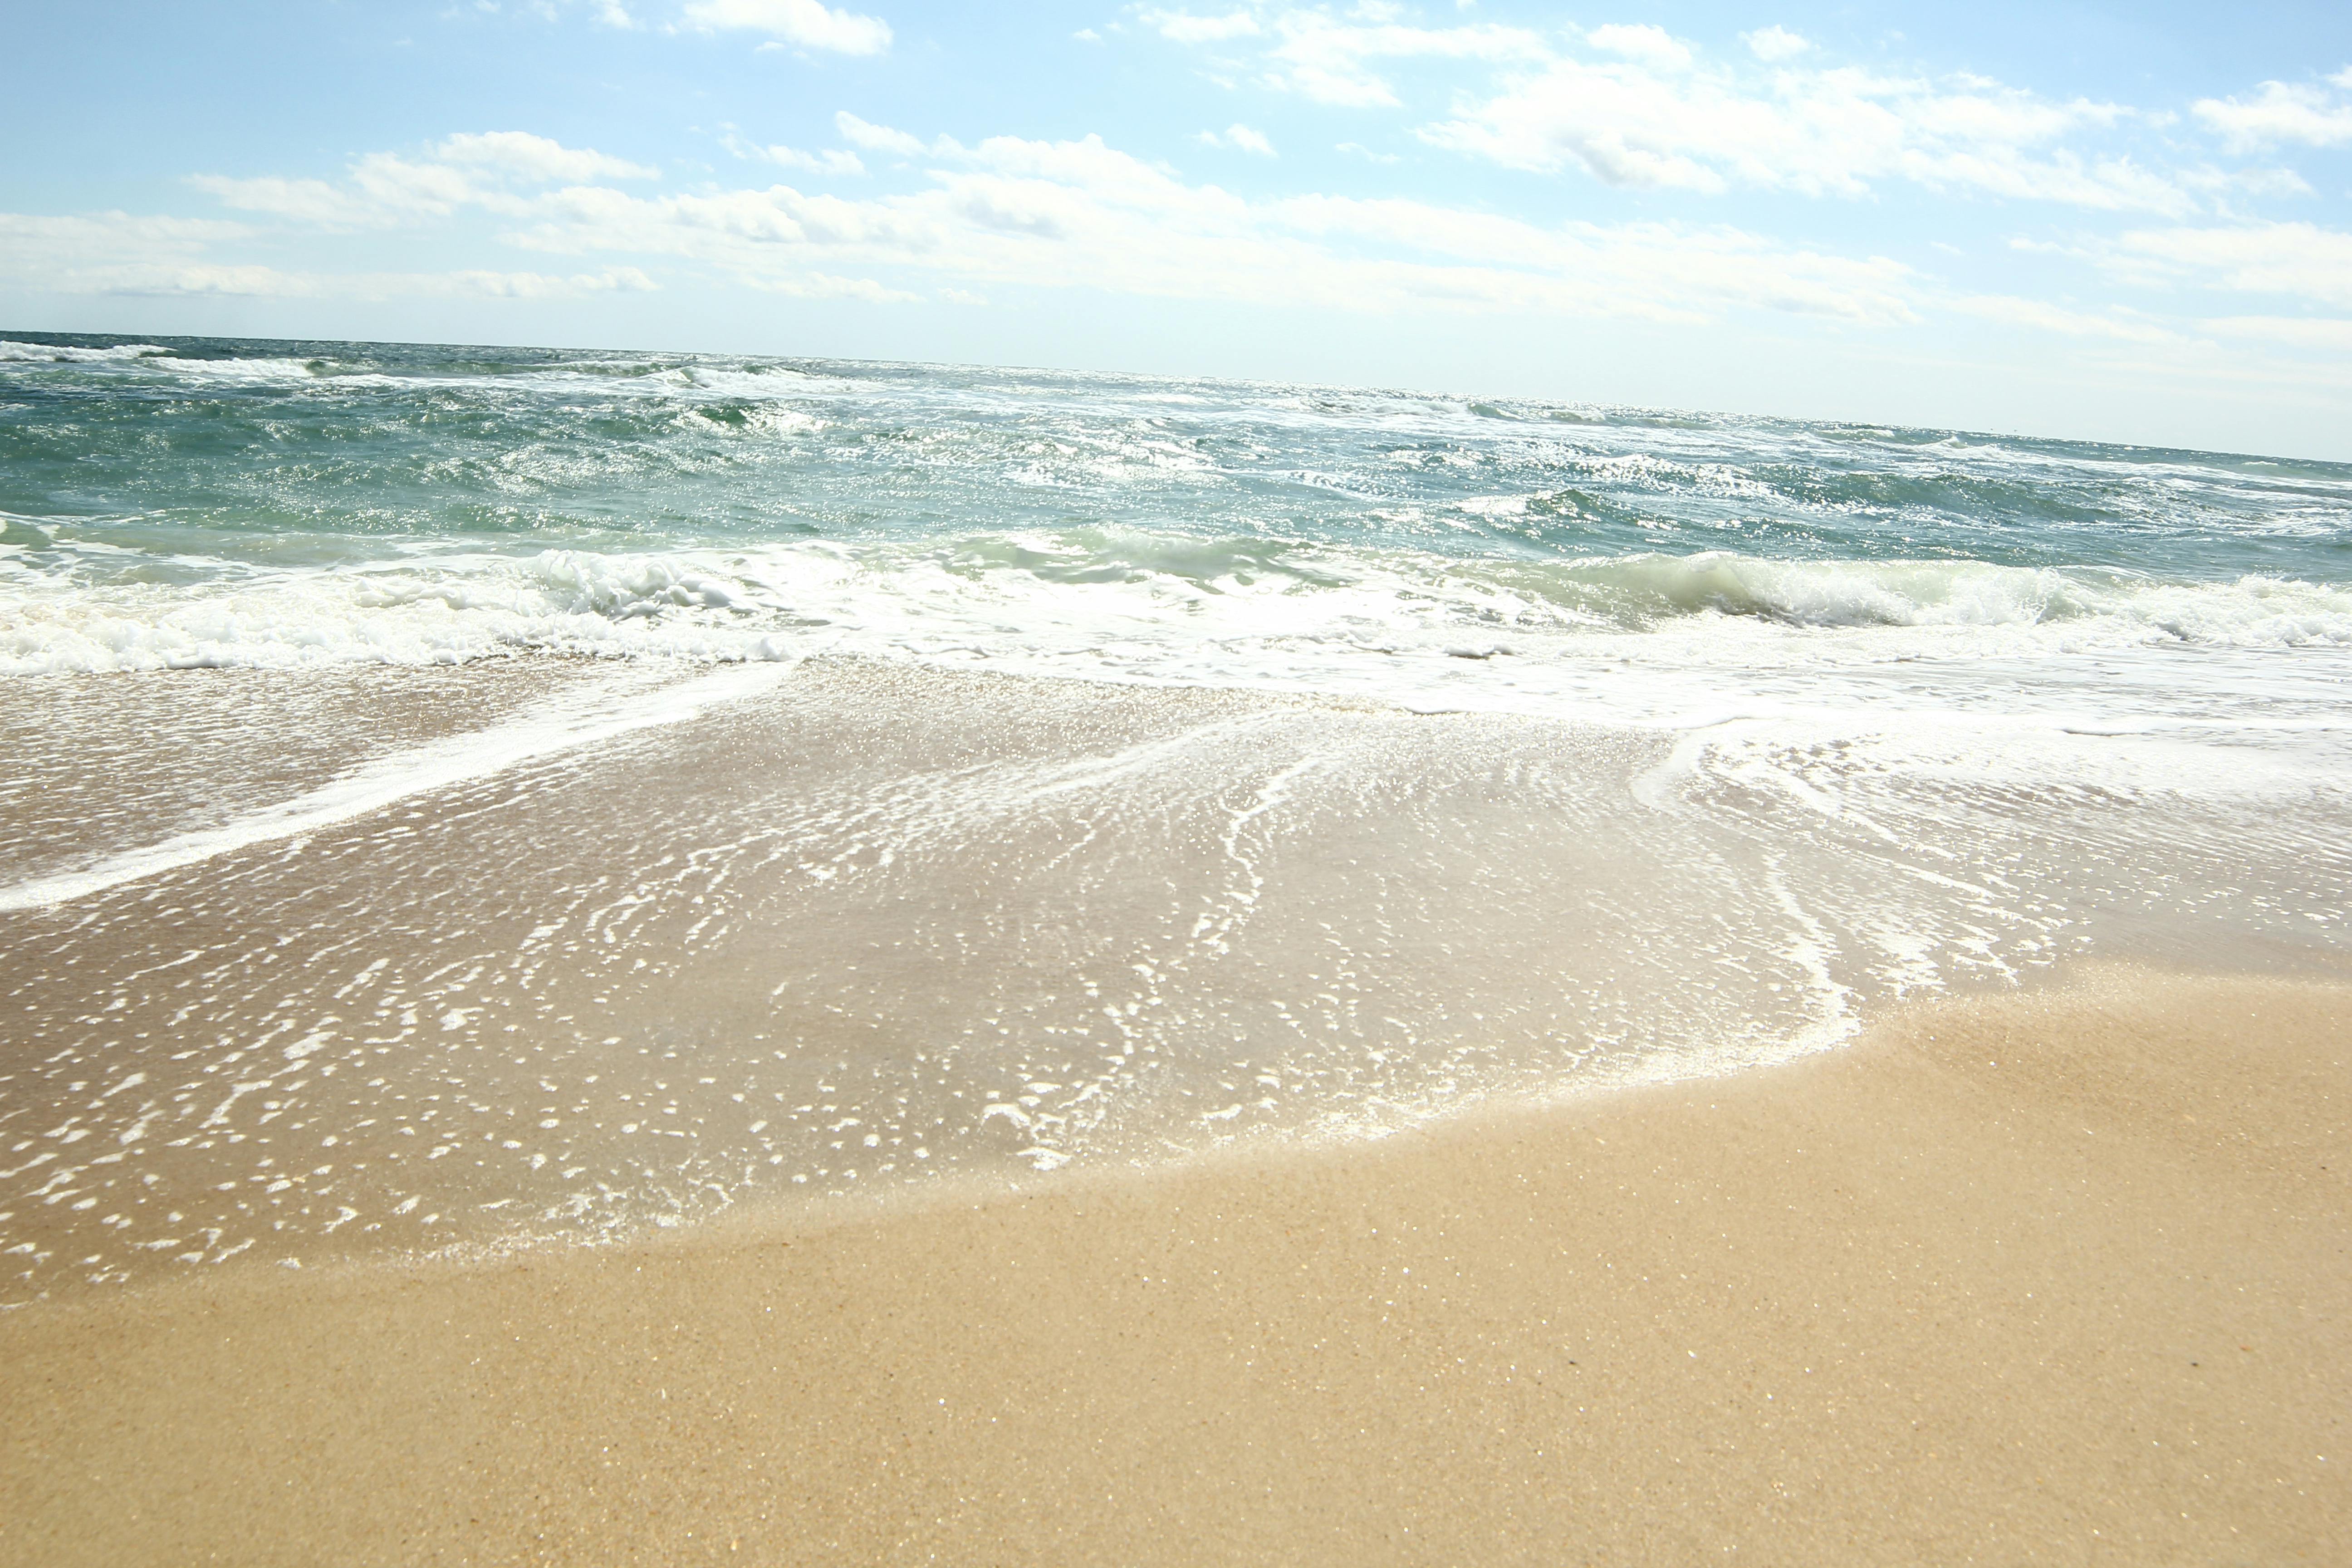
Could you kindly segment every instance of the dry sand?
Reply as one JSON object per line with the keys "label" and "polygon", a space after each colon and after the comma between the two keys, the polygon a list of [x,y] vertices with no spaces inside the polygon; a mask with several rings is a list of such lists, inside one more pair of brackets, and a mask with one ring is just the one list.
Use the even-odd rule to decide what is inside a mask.
{"label": "dry sand", "polygon": [[1730,1079],[1622,1091],[1543,1111],[1486,1112],[1371,1147],[1230,1157],[1158,1175],[1045,1181],[1021,1194],[781,1230],[755,1225],[486,1266],[240,1274],[0,1316],[0,1559],[11,1564],[518,1563],[2344,1563],[2352,1549],[2352,986],[2105,971],[2057,991],[1898,1014],[1853,1049]]}

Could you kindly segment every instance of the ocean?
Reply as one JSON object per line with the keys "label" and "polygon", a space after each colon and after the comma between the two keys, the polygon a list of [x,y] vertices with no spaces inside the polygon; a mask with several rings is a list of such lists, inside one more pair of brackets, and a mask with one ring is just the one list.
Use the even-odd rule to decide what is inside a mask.
{"label": "ocean", "polygon": [[729,355],[16,334],[0,340],[0,1300],[237,1267],[596,1241],[778,1203],[866,1205],[1205,1154],[1241,1140],[1372,1137],[1474,1104],[1707,1073],[1833,1047],[1903,1000],[2035,984],[2083,963],[2342,972],[2352,888],[2352,466],[2000,436],[1369,390]]}

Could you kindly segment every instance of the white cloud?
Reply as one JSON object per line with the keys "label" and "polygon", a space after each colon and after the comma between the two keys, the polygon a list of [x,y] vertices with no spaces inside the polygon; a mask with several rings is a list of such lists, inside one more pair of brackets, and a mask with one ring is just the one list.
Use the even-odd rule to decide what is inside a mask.
{"label": "white cloud", "polygon": [[[516,134],[446,139],[425,159],[374,153],[356,161],[343,180],[199,180],[230,205],[331,228],[422,224],[470,212],[498,219],[504,244],[583,260],[572,268],[333,276],[273,271],[230,253],[251,232],[237,225],[111,216],[12,220],[0,229],[0,270],[70,291],[427,294],[540,300],[652,286],[645,258],[664,257],[746,286],[803,297],[893,302],[954,289],[1055,288],[1380,312],[1437,309],[1492,313],[1709,321],[1737,311],[1789,311],[1867,326],[1916,321],[1934,295],[1901,263],[1793,246],[1721,226],[1545,224],[1426,202],[1308,195],[1255,202],[1125,153],[1093,136],[1058,142],[998,136],[970,146],[870,123],[843,112],[836,122],[852,143],[924,158],[914,188],[855,200],[777,184],[764,188],[635,195],[616,183],[554,182],[603,156]],[[2069,251],[2132,280],[2269,293],[2352,311],[2352,236],[2306,224],[2172,225],[2075,243]],[[2130,343],[2174,342],[2179,334],[2145,317],[1988,292],[1948,301],[1948,309],[2035,331]],[[856,154],[752,147],[750,153],[789,165],[845,170]],[[2236,336],[2294,342],[2297,317],[2232,317]],[[1219,146],[1246,147],[1246,125],[1213,134]]]}
{"label": "white cloud", "polygon": [[2072,132],[2106,127],[2127,112],[2116,106],[2078,100],[2060,104],[1990,82],[1884,77],[1851,68],[1780,69],[1761,82],[1724,68],[1661,71],[1644,63],[1559,58],[1538,71],[1524,74],[1459,118],[1425,127],[1420,134],[1433,144],[1538,173],[1578,167],[1610,184],[1717,193],[1742,187],[1860,197],[1882,178],[2095,208],[2185,214],[2197,204],[2180,182],[2122,158],[2091,159],[2053,143]]}
{"label": "white cloud", "polygon": [[601,277],[643,277],[618,264],[667,257],[745,286],[816,298],[908,299],[905,274],[929,277],[932,288],[1066,288],[1147,296],[1385,311],[1432,309],[1694,321],[1740,310],[1791,311],[1866,325],[1916,320],[1908,269],[1883,258],[1851,258],[1786,246],[1722,226],[1544,225],[1429,204],[1311,196],[1252,203],[1212,184],[1193,184],[1092,137],[1056,142],[998,136],[967,147],[943,136],[932,143],[843,114],[847,140],[927,156],[918,188],[856,200],[789,186],[637,195],[613,184],[575,184],[526,191],[469,180],[470,170],[377,155],[359,160],[347,182],[214,182],[216,194],[332,226],[425,220],[467,209],[499,218],[504,244],[613,264],[603,273],[467,275],[474,288],[521,296]]}
{"label": "white cloud", "polygon": [[2094,252],[2095,259],[2126,278],[2143,282],[2175,280],[2239,291],[2285,295],[2338,307],[2352,308],[2352,234],[2299,222],[2131,231]]}
{"label": "white cloud", "polygon": [[1431,29],[1401,24],[1396,7],[1360,3],[1345,20],[1318,9],[1292,8],[1263,13],[1243,10],[1214,16],[1154,10],[1140,13],[1144,21],[1168,38],[1184,44],[1230,44],[1247,39],[1265,39],[1263,85],[1339,107],[1373,107],[1397,104],[1395,90],[1375,64],[1391,60],[1479,59],[1499,63],[1540,58],[1546,51],[1538,36],[1524,29],[1485,23]]}
{"label": "white cloud", "polygon": [[2257,197],[2307,197],[2315,194],[2311,184],[2294,170],[2282,167],[2246,167],[2226,171],[2208,167],[2190,172],[2183,176],[2183,184],[2221,199],[2235,194]]}
{"label": "white cloud", "polygon": [[2210,319],[2199,323],[2203,330],[2213,334],[2273,342],[2297,348],[2339,353],[2352,353],[2352,320],[2306,317],[2245,316]]}
{"label": "white cloud", "polygon": [[354,162],[343,186],[315,179],[236,178],[215,175],[193,175],[188,183],[238,210],[266,214],[330,229],[391,226],[428,217],[446,216],[466,205],[512,206],[520,200],[499,185],[480,184],[469,171],[440,163],[412,161],[392,153],[373,153]]}
{"label": "white cloud", "polygon": [[2041,300],[2008,296],[1972,296],[1951,300],[1951,308],[1992,321],[2075,337],[2095,337],[2132,342],[2157,343],[2179,342],[2179,334],[2149,321],[2120,314],[2098,315]]}
{"label": "white cloud", "polygon": [[268,215],[322,228],[342,230],[388,226],[448,215],[466,205],[513,211],[523,198],[510,190],[508,181],[540,184],[606,178],[647,179],[658,177],[656,170],[523,132],[454,134],[434,147],[422,162],[390,153],[370,153],[352,164],[346,184],[272,176],[243,178],[207,174],[191,176],[188,183],[237,210]]}
{"label": "white cloud", "polygon": [[442,162],[495,168],[526,180],[579,182],[598,178],[650,179],[658,177],[658,170],[588,150],[566,148],[553,140],[521,132],[497,132],[482,133],[460,133],[447,138],[433,150]]}
{"label": "white cloud", "polygon": [[842,149],[825,149],[810,152],[782,144],[761,146],[751,143],[730,132],[721,141],[739,158],[769,162],[781,166],[834,177],[859,176],[867,173],[865,164],[856,153]]}
{"label": "white cloud", "polygon": [[1540,38],[1527,30],[1487,23],[1433,29],[1394,25],[1350,26],[1336,23],[1320,13],[1292,11],[1280,17],[1281,42],[1268,53],[1275,68],[1266,79],[1268,85],[1297,92],[1314,100],[1342,106],[1390,105],[1398,101],[1389,82],[1370,67],[1377,60],[1475,59],[1506,64],[1541,58],[1546,51]]}
{"label": "white cloud", "polygon": [[[2222,134],[2226,145],[2232,151],[2246,152],[2289,142],[2327,147],[2352,142],[2352,103],[2340,102],[2316,87],[2265,81],[2252,99],[2200,100],[2192,105],[2192,112],[2205,124]],[[2352,68],[2328,79],[2352,88]]]}
{"label": "white cloud", "polygon": [[1276,148],[1263,133],[1237,121],[1223,132],[1202,131],[1196,138],[1202,145],[1241,152],[1269,158],[1276,156]]}
{"label": "white cloud", "polygon": [[1199,38],[1214,20],[1219,42],[1250,40],[1261,65],[1260,84],[1339,107],[1396,107],[1401,101],[1388,62],[1474,61],[1495,68],[1494,87],[1419,132],[1429,143],[1536,173],[1579,169],[1612,184],[1719,193],[1740,187],[1863,197],[1883,181],[2106,210],[2184,216],[2200,205],[2199,178],[2083,150],[2077,141],[2123,123],[2134,111],[2111,103],[2052,100],[1979,78],[1890,75],[1857,68],[1791,64],[1816,50],[1810,41],[1777,24],[1742,35],[1757,63],[1701,61],[1688,45],[1655,25],[1615,23],[1591,27],[1578,46],[1522,28],[1487,24],[1424,28],[1397,22],[1393,8],[1358,6],[1343,16],[1327,9],[1263,7],[1213,19],[1170,12],[1146,13],[1171,37]]}
{"label": "white cloud", "polygon": [[880,18],[828,7],[817,0],[689,0],[683,13],[688,23],[705,30],[739,29],[764,32],[780,40],[805,47],[856,56],[885,53],[893,39],[890,26]]}
{"label": "white cloud", "polygon": [[120,211],[90,215],[43,216],[0,213],[0,277],[28,291],[68,293],[121,291],[219,291],[232,271],[209,259],[213,247],[246,239],[252,231],[239,223],[130,215]]}
{"label": "white cloud", "polygon": [[874,303],[915,302],[921,296],[888,287],[870,279],[846,278],[814,271],[774,276],[747,276],[740,280],[756,289],[796,298],[827,300],[854,299]]}
{"label": "white cloud", "polygon": [[244,178],[203,174],[189,177],[188,184],[215,197],[233,209],[292,218],[325,229],[350,229],[394,221],[383,204],[362,193],[313,179],[288,179],[272,176]]}
{"label": "white cloud", "polygon": [[1147,9],[1139,13],[1139,20],[1172,41],[1186,44],[1221,42],[1235,38],[1258,36],[1262,30],[1256,17],[1246,10],[1236,10],[1223,16],[1198,16],[1180,11]]}
{"label": "white cloud", "polygon": [[[194,183],[234,208],[334,230],[429,224],[469,214],[497,219],[502,244],[581,258],[586,269],[324,279],[255,268],[226,251],[252,230],[125,217],[21,220],[0,241],[18,275],[55,274],[59,289],[260,292],[461,289],[521,299],[648,285],[645,259],[666,257],[746,286],[810,297],[894,301],[949,288],[1073,288],[1127,294],[1385,311],[1428,309],[1706,321],[1738,310],[1785,310],[1870,326],[1916,321],[1936,293],[1897,261],[1795,246],[1721,226],[1544,224],[1433,203],[1306,195],[1255,202],[1120,152],[1094,135],[1073,141],[924,139],[840,111],[835,121],[848,144],[919,161],[908,189],[856,199],[777,184],[764,188],[634,194],[616,182],[639,172],[623,161],[518,132],[451,136],[420,158],[378,153],[357,159],[341,180],[200,177]],[[2352,311],[2352,236],[2312,223],[2146,226],[2107,239],[2016,243],[2087,260],[2128,283],[2267,293]],[[1946,160],[1925,171],[1903,161],[1903,135],[1885,168],[1932,182],[1980,157],[1965,176],[1981,188],[2068,176],[2114,186],[2117,174],[2049,153],[2029,167],[1980,151],[1939,150],[1917,126],[2041,135],[2087,112],[1979,90],[1902,108],[1910,153]],[[2130,342],[2169,341],[2178,335],[2144,317],[1987,292],[1950,302],[1949,309],[2038,331]],[[858,154],[730,142],[741,154],[826,174],[862,171]],[[1272,153],[1262,134],[1240,123],[1202,138],[1219,147]],[[1813,175],[1824,188],[1858,172],[1831,164]],[[557,181],[596,168],[612,180]]]}
{"label": "white cloud", "polygon": [[572,188],[541,199],[541,222],[514,237],[548,251],[667,254],[701,261],[745,281],[790,280],[862,268],[918,269],[968,284],[1100,289],[1135,295],[1389,310],[1433,308],[1696,321],[1747,309],[1798,311],[1864,324],[1912,320],[1907,269],[1882,258],[1854,259],[1790,248],[1727,229],[1574,225],[1556,228],[1421,204],[1310,197],[1252,205],[1213,185],[1193,186],[1090,137],[1063,143],[994,137],[971,149],[942,142],[929,189],[854,202],[783,187],[651,198]]}
{"label": "white cloud", "polygon": [[53,292],[124,297],[169,298],[231,297],[236,298],[312,298],[323,292],[317,279],[310,274],[289,273],[263,265],[226,265],[149,266],[121,264],[113,267],[57,277],[42,285]]}
{"label": "white cloud", "polygon": [[891,153],[904,157],[920,157],[927,150],[926,144],[913,135],[887,127],[870,123],[845,110],[835,114],[836,127],[844,139],[868,151]]}
{"label": "white cloud", "polygon": [[650,292],[659,286],[643,271],[631,266],[563,277],[552,277],[534,272],[514,272],[472,269],[439,274],[366,275],[356,280],[358,292],[378,292],[468,295],[489,298],[540,300],[571,298],[606,292]]}
{"label": "white cloud", "polygon": [[352,167],[352,181],[361,192],[397,215],[444,216],[467,204],[497,205],[503,198],[490,188],[478,185],[468,173],[439,163],[411,161],[392,153],[365,155]]}
{"label": "white cloud", "polygon": [[1810,40],[1778,25],[1766,27],[1741,34],[1742,39],[1757,58],[1769,63],[1779,63],[1810,51],[1813,47]]}
{"label": "white cloud", "polygon": [[1586,36],[1586,41],[1593,47],[1658,68],[1678,69],[1690,65],[1693,57],[1688,47],[1654,25],[1630,25],[1613,24],[1593,28]]}
{"label": "white cloud", "polygon": [[[635,30],[641,25],[619,0],[530,0],[517,9],[532,11],[546,21],[557,21],[566,12],[576,6],[586,8],[600,25],[624,30]],[[495,14],[499,8],[494,0],[476,0],[476,8],[486,14]],[[444,16],[457,15],[455,7],[443,10]]]}
{"label": "white cloud", "polygon": [[384,299],[398,296],[551,299],[614,291],[652,290],[657,284],[638,268],[620,266],[564,277],[526,272],[462,269],[450,272],[325,274],[214,259],[207,252],[250,236],[241,224],[110,214],[63,216],[0,214],[0,284],[28,292],[103,296]]}
{"label": "white cloud", "polygon": [[1885,258],[1847,258],[1788,247],[1724,226],[1699,227],[1658,224],[1538,226],[1510,218],[1413,202],[1309,196],[1275,204],[1285,220],[1306,233],[1377,240],[1470,263],[1448,270],[1440,297],[1569,314],[1689,321],[1713,319],[1734,308],[1783,311],[1874,326],[1916,321],[1909,269]]}

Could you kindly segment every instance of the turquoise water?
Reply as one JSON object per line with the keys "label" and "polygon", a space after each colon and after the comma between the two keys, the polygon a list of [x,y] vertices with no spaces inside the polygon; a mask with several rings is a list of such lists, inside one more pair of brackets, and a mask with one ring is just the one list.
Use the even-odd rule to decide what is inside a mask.
{"label": "turquoise water", "polygon": [[2253,573],[2339,582],[2352,572],[2352,466],[1901,429],[1134,377],[737,358],[343,343],[38,338],[1,348],[0,506],[148,548],[206,542],[231,558],[368,560],[375,541],[512,540],[598,550],[718,547],[800,537],[875,541],[961,537],[1000,530],[1150,531],[1224,546],[1196,552],[1195,570],[1285,545],[1337,542],[1520,563],[1725,549],[1785,559],[1979,561],[2016,567],[2102,567],[2205,583]]}

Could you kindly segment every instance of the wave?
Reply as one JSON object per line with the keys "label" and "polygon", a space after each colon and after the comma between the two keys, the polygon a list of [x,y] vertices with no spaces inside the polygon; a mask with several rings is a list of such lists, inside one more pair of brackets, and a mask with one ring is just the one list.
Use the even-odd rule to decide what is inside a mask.
{"label": "wave", "polygon": [[[725,356],[260,341],[51,342],[23,332],[0,353],[0,507],[31,513],[91,504],[126,518],[247,534],[265,556],[288,534],[479,540],[485,532],[579,549],[755,547],[794,533],[853,542],[1076,527],[1233,533],[1548,563],[1727,550],[1746,557],[1831,562],[1934,557],[2032,568],[2097,565],[2170,578],[2338,576],[2352,500],[2352,468],[1884,428],[1595,411],[1563,424],[1559,407],[1403,394]],[[1805,619],[1794,591],[1750,583],[1719,590],[1727,607],[1746,597]]]}
{"label": "wave", "polygon": [[0,339],[0,363],[82,364],[114,363],[172,355],[173,349],[152,343],[130,343],[99,346],[52,344]]}
{"label": "wave", "polygon": [[324,367],[318,360],[273,356],[225,356],[184,357],[181,350],[152,343],[128,343],[98,347],[43,344],[0,339],[0,363],[24,365],[109,366],[184,383],[268,383],[316,380]]}
{"label": "wave", "polygon": [[1789,561],[1712,551],[1688,556],[1653,555],[1577,562],[1551,570],[1572,595],[1590,594],[1654,623],[1662,616],[1709,614],[1750,616],[1810,627],[2064,626],[2103,622],[2126,638],[2254,647],[2352,643],[2352,589],[2252,574],[2221,584],[2168,583],[2102,569],[2019,568],[1970,561]]}
{"label": "wave", "polygon": [[527,653],[720,660],[784,658],[825,652],[1117,679],[1377,692],[1411,702],[1459,700],[1466,661],[1494,666],[1484,686],[1538,704],[1606,666],[1755,672],[2168,647],[2245,650],[2352,649],[2352,587],[2256,575],[2213,583],[2165,582],[2098,569],[2033,569],[1949,561],[1790,561],[1723,552],[1519,562],[1465,561],[1406,551],[1102,530],[975,535],[941,542],[867,544],[807,539],[735,551],[457,552],[445,542],[421,541],[364,561],[279,565],[71,544],[28,525],[0,539],[0,675],[28,675],[186,668],[444,663]]}

